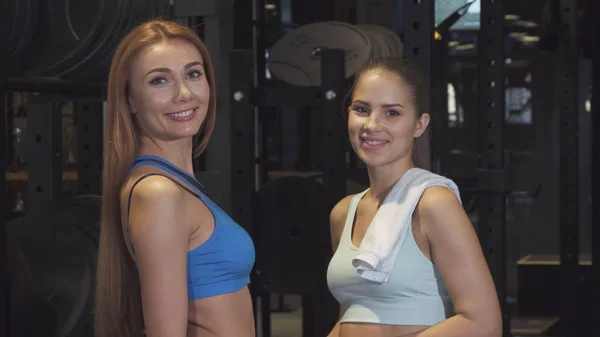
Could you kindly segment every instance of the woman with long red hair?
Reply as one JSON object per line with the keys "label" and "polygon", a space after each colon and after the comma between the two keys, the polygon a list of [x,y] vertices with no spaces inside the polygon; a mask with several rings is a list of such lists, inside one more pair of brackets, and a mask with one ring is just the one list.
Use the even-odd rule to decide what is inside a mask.
{"label": "woman with long red hair", "polygon": [[209,53],[195,32],[183,25],[163,20],[153,20],[137,26],[122,40],[115,53],[109,75],[103,177],[103,202],[97,280],[95,327],[97,337],[125,337],[146,335],[150,337],[216,336],[220,337],[255,336],[251,297],[247,286],[255,255],[253,243],[246,232],[204,194],[202,186],[193,175],[192,160],[204,151],[213,130],[216,111],[216,98],[212,64]]}

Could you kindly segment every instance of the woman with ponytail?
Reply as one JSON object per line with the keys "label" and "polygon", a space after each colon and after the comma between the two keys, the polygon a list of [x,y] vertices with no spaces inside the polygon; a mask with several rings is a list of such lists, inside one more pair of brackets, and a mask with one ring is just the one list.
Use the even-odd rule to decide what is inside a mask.
{"label": "woman with ponytail", "polygon": [[216,100],[214,76],[210,55],[197,34],[186,26],[164,20],[153,20],[137,26],[121,41],[114,55],[109,74],[103,176],[103,200],[96,294],[95,329],[97,337],[159,337],[211,336],[220,337],[254,336],[252,305],[247,285],[254,260],[254,246],[247,233],[205,195],[201,183],[194,178],[192,163],[205,149],[214,127],[216,111]]}
{"label": "woman with ponytail", "polygon": [[425,76],[414,62],[398,58],[382,58],[368,63],[356,76],[345,107],[350,142],[359,159],[368,167],[369,188],[360,193],[346,197],[333,208],[330,216],[331,236],[334,253],[327,275],[330,291],[340,303],[340,318],[329,337],[353,337],[357,336],[402,337],[500,337],[502,329],[499,302],[492,278],[473,227],[460,203],[457,187],[451,180],[430,172],[429,148],[427,134],[430,116],[427,110],[428,92]]}

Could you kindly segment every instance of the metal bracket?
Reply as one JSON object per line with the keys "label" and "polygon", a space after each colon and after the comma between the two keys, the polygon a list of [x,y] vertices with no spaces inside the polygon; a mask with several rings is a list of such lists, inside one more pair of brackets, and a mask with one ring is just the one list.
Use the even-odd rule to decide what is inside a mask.
{"label": "metal bracket", "polygon": [[[218,7],[217,0],[174,0],[174,17],[203,17],[216,16],[218,13]],[[224,1],[226,0],[219,0]]]}

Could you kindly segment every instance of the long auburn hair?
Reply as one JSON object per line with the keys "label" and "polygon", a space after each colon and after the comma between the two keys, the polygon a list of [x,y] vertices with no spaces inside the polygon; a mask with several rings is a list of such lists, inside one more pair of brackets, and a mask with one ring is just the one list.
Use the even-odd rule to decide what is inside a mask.
{"label": "long auburn hair", "polygon": [[198,157],[205,149],[215,124],[216,100],[213,65],[207,49],[197,34],[187,26],[160,19],[154,19],[141,24],[128,33],[119,44],[112,59],[108,82],[106,122],[106,131],[104,141],[104,153],[102,203],[98,260],[95,311],[95,336],[100,337],[140,337],[144,328],[139,279],[135,271],[135,267],[127,249],[122,230],[120,199],[121,189],[137,153],[139,141],[127,98],[129,87],[128,75],[130,66],[141,50],[153,45],[175,38],[184,39],[197,47],[203,59],[204,69],[210,89],[210,98],[206,118],[198,133],[194,137],[194,146],[193,156]]}
{"label": "long auburn hair", "polygon": [[[416,110],[417,118],[426,113],[433,115],[429,110],[428,102],[430,97],[425,75],[422,70],[416,63],[409,60],[397,57],[386,57],[369,60],[358,72],[354,77],[354,81],[344,100],[344,114],[347,119],[348,111],[356,86],[364,74],[372,70],[380,69],[394,73],[405,81],[411,88]],[[412,158],[414,166],[422,169],[431,170],[430,139],[429,126],[420,137],[414,139],[412,151]]]}

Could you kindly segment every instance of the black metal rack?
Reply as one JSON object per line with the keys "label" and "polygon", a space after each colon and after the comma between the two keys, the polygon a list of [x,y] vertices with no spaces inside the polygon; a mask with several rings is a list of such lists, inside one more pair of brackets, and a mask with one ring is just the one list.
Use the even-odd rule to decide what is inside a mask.
{"label": "black metal rack", "polygon": [[579,271],[579,261],[580,257],[579,240],[579,160],[578,125],[577,118],[579,110],[578,87],[578,79],[580,56],[580,48],[578,32],[578,0],[560,0],[560,30],[558,48],[558,73],[559,87],[558,94],[559,124],[559,201],[560,205],[559,214],[561,289],[560,300],[562,309],[560,315],[561,334],[576,336],[582,335],[582,328],[580,320]]}
{"label": "black metal rack", "polygon": [[510,336],[510,319],[506,304],[506,291],[507,287],[506,272],[506,201],[504,145],[505,78],[504,21],[504,13],[502,1],[481,1],[481,28],[479,36],[479,109],[482,115],[479,120],[479,150],[481,157],[478,172],[478,188],[489,192],[480,195],[479,204],[479,236],[483,250],[495,283],[502,311],[503,335]]}
{"label": "black metal rack", "polygon": [[[592,100],[591,109],[592,129],[591,178],[592,184],[591,188],[592,194],[591,212],[592,230],[592,278],[591,285],[600,285],[600,174],[593,174],[600,171],[600,20],[594,20],[592,24],[592,41],[591,45],[592,51]],[[596,286],[592,286],[592,303],[594,303],[590,317],[596,318],[600,317],[600,287]],[[594,319],[592,323],[592,336],[600,336],[600,319]],[[590,13],[600,13],[600,1],[590,1]]]}
{"label": "black metal rack", "polygon": [[[233,217],[252,234],[256,234],[260,229],[253,225],[253,196],[259,184],[256,183],[254,167],[259,159],[255,153],[254,123],[254,108],[278,105],[282,103],[304,106],[320,107],[322,115],[322,138],[323,155],[319,158],[323,181],[327,209],[332,209],[335,204],[345,196],[346,188],[345,162],[346,146],[345,125],[341,111],[343,98],[346,88],[344,52],[339,50],[322,50],[322,84],[318,87],[301,88],[290,86],[254,86],[253,52],[244,51],[232,52],[230,59],[232,96],[230,98],[232,108],[231,129],[236,145],[231,148],[232,175],[231,181],[236,190],[232,193]],[[253,276],[253,287],[257,298],[269,293],[265,289],[266,285],[261,282],[262,269],[258,260]],[[262,328],[264,336],[270,336],[270,302],[263,297],[262,314]],[[312,331],[308,335],[328,333],[317,329],[324,329],[322,324],[315,322],[306,328]],[[330,318],[332,326],[337,318],[335,310]],[[327,321],[327,316],[319,318]]]}

